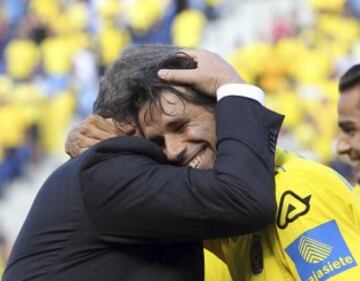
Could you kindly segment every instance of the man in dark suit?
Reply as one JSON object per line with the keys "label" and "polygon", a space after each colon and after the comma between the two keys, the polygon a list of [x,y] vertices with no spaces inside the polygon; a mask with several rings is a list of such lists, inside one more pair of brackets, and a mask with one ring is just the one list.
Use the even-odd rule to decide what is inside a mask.
{"label": "man in dark suit", "polygon": [[[254,98],[261,97],[259,90],[245,85],[233,69],[216,55],[205,51],[179,55],[179,50],[169,46],[137,46],[127,49],[121,57],[106,73],[100,84],[100,91],[94,110],[106,117],[112,117],[124,128],[130,128],[132,123],[140,124],[145,134],[151,141],[135,136],[123,136],[106,140],[96,145],[80,156],[67,162],[53,173],[40,190],[16,242],[3,277],[3,281],[39,280],[93,281],[132,280],[203,280],[202,240],[232,236],[256,231],[272,221],[275,209],[273,172],[274,168],[274,152],[277,134],[282,117],[266,109]],[[194,69],[193,76],[190,80],[191,87],[177,87],[157,78],[157,71],[162,68]],[[169,138],[181,138],[182,147],[168,148]],[[216,104],[214,98],[216,92],[219,100]],[[136,126],[133,132],[140,133]],[[215,119],[217,132],[215,137]],[[191,167],[179,167],[187,164]]]}

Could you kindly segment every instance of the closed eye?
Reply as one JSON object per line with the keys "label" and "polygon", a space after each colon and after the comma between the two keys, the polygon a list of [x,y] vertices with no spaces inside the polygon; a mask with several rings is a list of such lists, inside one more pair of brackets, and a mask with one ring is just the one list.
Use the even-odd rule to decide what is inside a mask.
{"label": "closed eye", "polygon": [[180,133],[186,128],[186,126],[189,122],[189,120],[181,119],[174,121],[168,124],[168,128],[173,132]]}
{"label": "closed eye", "polygon": [[339,123],[340,130],[344,133],[349,136],[354,136],[357,131],[357,127],[352,123]]}

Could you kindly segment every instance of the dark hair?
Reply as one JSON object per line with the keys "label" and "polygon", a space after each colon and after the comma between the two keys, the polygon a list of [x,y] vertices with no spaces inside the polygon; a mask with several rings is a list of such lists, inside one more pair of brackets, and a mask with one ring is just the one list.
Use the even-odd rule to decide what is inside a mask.
{"label": "dark hair", "polygon": [[341,93],[357,85],[360,85],[360,64],[357,64],[353,66],[342,75],[340,79],[339,86],[339,92]]}
{"label": "dark hair", "polygon": [[160,102],[160,95],[163,90],[167,90],[175,94],[185,101],[210,108],[215,104],[215,100],[197,92],[190,87],[186,87],[188,94],[183,93],[175,89],[174,85],[160,79],[157,74],[159,69],[191,69],[196,68],[197,64],[192,58],[181,52],[179,48],[171,45],[148,44],[142,45],[134,45],[126,48],[120,57],[105,73],[100,82],[99,93],[93,108],[94,113],[107,117],[113,118],[118,122],[126,121],[129,122],[137,122],[138,112],[146,103],[150,103],[150,111],[155,109],[160,110],[165,113]]}

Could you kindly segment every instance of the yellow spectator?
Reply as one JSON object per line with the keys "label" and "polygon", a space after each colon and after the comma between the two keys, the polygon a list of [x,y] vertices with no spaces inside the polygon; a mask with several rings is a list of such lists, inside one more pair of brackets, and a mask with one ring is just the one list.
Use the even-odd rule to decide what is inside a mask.
{"label": "yellow spectator", "polygon": [[29,121],[26,117],[26,115],[24,112],[24,107],[20,105],[13,102],[8,102],[8,103],[0,107],[0,143],[2,143],[3,147],[8,148],[15,148],[20,146],[25,143],[26,137],[26,131],[29,126]]}
{"label": "yellow spectator", "polygon": [[306,50],[304,44],[295,38],[286,38],[278,41],[275,47],[275,52],[276,60],[278,60],[284,68],[285,71],[290,74],[294,74],[296,68],[295,66],[301,63],[301,59],[305,56]]}
{"label": "yellow spectator", "polygon": [[36,84],[28,83],[23,83],[15,87],[13,92],[13,96],[12,98],[13,102],[21,106],[23,110],[23,113],[29,124],[34,124],[40,119],[41,115],[41,111],[43,110],[42,105],[43,107],[44,98],[39,88]]}
{"label": "yellow spectator", "polygon": [[314,110],[313,114],[316,125],[317,131],[317,135],[314,139],[314,144],[313,148],[323,163],[328,163],[331,159],[333,153],[332,140],[336,137],[337,129],[336,125],[337,123],[337,118],[336,103],[332,102],[329,98],[323,97],[321,101],[315,103]]}
{"label": "yellow spectator", "polygon": [[62,37],[49,37],[42,42],[43,67],[46,73],[50,75],[63,75],[69,73],[71,68],[71,47],[67,42],[66,38]]}
{"label": "yellow spectator", "polygon": [[87,7],[85,2],[76,2],[69,6],[68,8],[65,15],[73,32],[80,31],[84,30],[86,27],[89,19],[88,18],[88,10],[87,12],[88,7]]}
{"label": "yellow spectator", "polygon": [[326,10],[333,11],[341,11],[344,7],[346,1],[344,0],[310,0],[311,5],[316,9]]}
{"label": "yellow spectator", "polygon": [[166,5],[164,5],[164,1],[156,0],[136,0],[138,1],[133,1],[129,3],[126,7],[126,13],[130,25],[136,32],[141,33],[146,33],[152,27],[161,19],[164,14],[164,12]]}
{"label": "yellow spectator", "polygon": [[13,86],[13,82],[11,78],[5,75],[0,75],[0,99],[6,97],[7,97],[12,94]]}
{"label": "yellow spectator", "polygon": [[328,54],[322,49],[318,49],[312,48],[314,49],[310,49],[300,57],[299,62],[296,66],[295,73],[296,77],[300,83],[305,85],[321,83],[324,80],[328,79],[330,73],[331,67],[331,60]]}
{"label": "yellow spectator", "polygon": [[29,10],[33,12],[38,15],[47,22],[52,23],[50,22],[55,22],[60,19],[59,15],[60,13],[59,1],[53,1],[55,0],[50,1],[38,0],[30,0],[29,5]]}
{"label": "yellow spectator", "polygon": [[235,50],[229,57],[229,61],[237,71],[241,74],[245,74],[244,79],[249,83],[254,83],[256,76],[263,72],[265,68],[265,66],[269,60],[271,52],[271,48],[270,45],[264,42],[257,42],[248,46]]}
{"label": "yellow spectator", "polygon": [[123,8],[122,2],[117,0],[105,0],[103,1],[99,1],[97,2],[98,6],[97,8],[99,12],[101,17],[105,19],[109,19],[114,17],[120,13],[122,12]]}
{"label": "yellow spectator", "polygon": [[66,41],[69,49],[69,53],[73,55],[74,54],[78,51],[82,49],[92,48],[91,47],[93,43],[92,40],[88,34],[84,32],[76,31],[66,37]]}
{"label": "yellow spectator", "polygon": [[172,27],[172,35],[174,43],[179,46],[191,48],[199,46],[200,42],[201,42],[203,30],[205,26],[206,22],[206,17],[199,11],[191,9],[187,9],[178,14],[174,20]]}
{"label": "yellow spectator", "polygon": [[7,69],[8,74],[10,74],[13,78],[18,79],[26,79],[30,77],[38,63],[39,59],[39,52],[36,44],[32,41],[24,39],[13,39],[7,46],[5,52],[5,58]]}
{"label": "yellow spectator", "polygon": [[129,33],[125,30],[115,29],[112,25],[108,24],[104,26],[99,35],[99,43],[101,55],[102,63],[107,66],[111,64],[121,53],[121,52],[126,45],[130,43],[131,39]]}
{"label": "yellow spectator", "polygon": [[284,121],[284,126],[292,129],[296,127],[302,120],[303,116],[303,109],[301,103],[301,101],[297,95],[293,92],[281,92],[271,95],[267,95],[267,107],[280,113],[285,115],[286,117]]}
{"label": "yellow spectator", "polygon": [[328,47],[332,47],[335,51],[333,57],[335,59],[345,54],[354,41],[359,37],[360,30],[359,23],[356,19],[349,18],[345,18],[335,15],[328,14],[324,14],[319,16],[317,22],[318,29],[331,38],[331,41],[327,40],[323,43]]}
{"label": "yellow spectator", "polygon": [[299,124],[292,130],[292,133],[296,140],[300,143],[301,147],[305,149],[310,150],[314,137],[315,135],[316,137],[317,133],[312,123],[304,122],[303,122]]}
{"label": "yellow spectator", "polygon": [[65,92],[60,92],[55,96],[47,101],[46,105],[43,110],[41,118],[39,121],[41,137],[41,141],[44,148],[46,152],[51,153],[62,153],[64,145],[65,139],[65,134],[70,122],[74,110],[75,104],[75,98],[71,92],[63,91]]}

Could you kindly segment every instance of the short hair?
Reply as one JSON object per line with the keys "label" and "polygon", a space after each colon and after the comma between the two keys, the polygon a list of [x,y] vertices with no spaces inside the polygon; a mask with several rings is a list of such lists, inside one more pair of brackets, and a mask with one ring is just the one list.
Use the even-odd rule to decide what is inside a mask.
{"label": "short hair", "polygon": [[160,95],[163,90],[167,90],[175,94],[180,97],[182,101],[187,101],[194,104],[201,105],[208,108],[212,108],[215,103],[215,99],[211,98],[196,91],[190,87],[186,87],[190,94],[185,94],[179,91],[174,88],[175,84],[171,84],[159,78],[157,74],[160,69],[192,69],[196,68],[197,64],[191,57],[182,52],[180,48],[171,45],[153,44],[146,44],[142,45],[133,45],[125,49],[123,53],[105,73],[100,82],[99,92],[96,100],[94,104],[93,112],[107,118],[112,118],[118,122],[138,122],[138,112],[146,103],[150,103],[150,110],[160,110],[164,113],[166,113],[160,102]]}
{"label": "short hair", "polygon": [[360,85],[360,64],[356,64],[353,66],[342,75],[339,82],[339,92],[341,93],[357,85]]}

